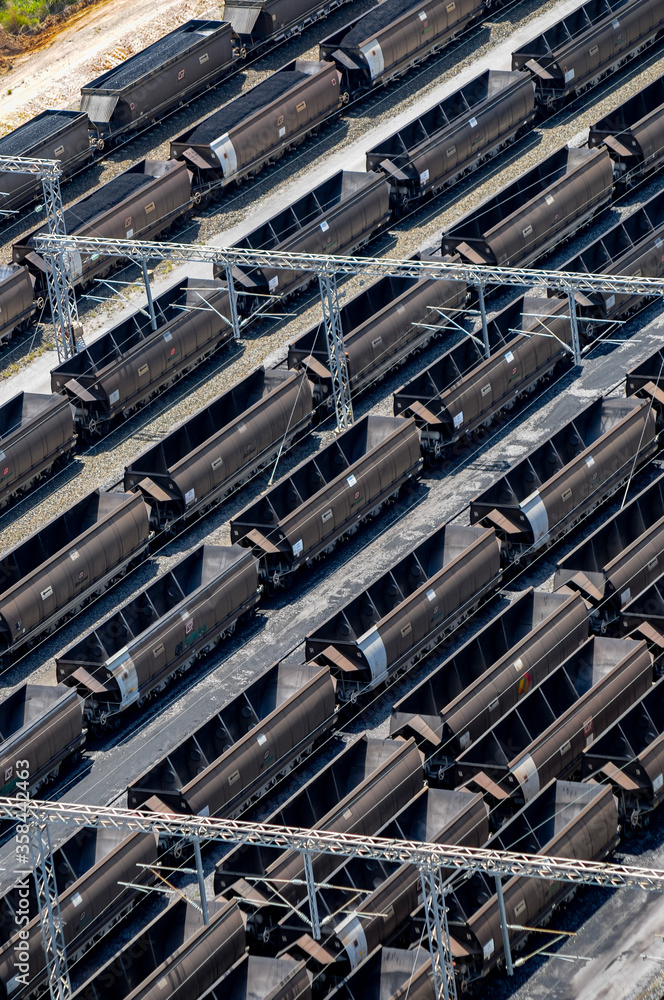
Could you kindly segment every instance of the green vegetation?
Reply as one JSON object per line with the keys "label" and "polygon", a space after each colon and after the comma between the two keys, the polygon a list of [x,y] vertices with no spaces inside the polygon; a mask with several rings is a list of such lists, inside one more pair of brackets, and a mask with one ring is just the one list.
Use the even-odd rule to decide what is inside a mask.
{"label": "green vegetation", "polygon": [[49,15],[61,12],[77,0],[0,0],[0,25],[12,34],[17,34],[23,29],[37,25]]}

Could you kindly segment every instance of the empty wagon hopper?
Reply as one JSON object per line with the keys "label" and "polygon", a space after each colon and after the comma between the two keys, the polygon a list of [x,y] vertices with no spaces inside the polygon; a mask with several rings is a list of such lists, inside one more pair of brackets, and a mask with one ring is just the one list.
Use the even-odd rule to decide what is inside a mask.
{"label": "empty wagon hopper", "polygon": [[[237,248],[321,254],[348,254],[356,250],[372,236],[389,218],[389,188],[382,174],[340,171],[303,195],[250,233],[235,242]],[[312,278],[309,272],[244,265],[233,270],[235,286],[244,293],[239,305],[245,312],[265,303],[264,297],[289,295]],[[224,277],[224,265],[215,265],[215,276]]]}
{"label": "empty wagon hopper", "polygon": [[[568,272],[657,278],[664,275],[664,194],[660,192],[623,218],[597,239],[585,247],[581,252],[560,265],[560,269]],[[581,317],[588,316],[605,320],[627,316],[641,306],[646,296],[639,294],[618,294],[608,291],[576,292],[577,314]]]}
{"label": "empty wagon hopper", "polygon": [[609,397],[598,399],[580,412],[577,417],[552,434],[547,442],[536,448],[471,502],[470,523],[481,522],[495,527],[504,542],[508,559],[521,559],[554,542],[616,490],[637,467],[647,461],[656,449],[657,420],[649,401]]}
{"label": "empty wagon hopper", "polygon": [[[151,883],[154,879],[150,868],[158,864],[157,838],[155,834],[129,834],[120,830],[82,829],[53,852],[54,876],[58,890],[60,911],[68,962],[75,963],[94,944],[106,935],[122,916],[129,912],[143,893],[140,887]],[[28,905],[29,922],[15,920],[26,913],[19,894],[23,887],[18,886],[6,912],[13,912],[12,935],[0,949],[0,996],[15,999],[31,996],[47,977],[47,971],[41,927],[36,900]],[[16,947],[20,940],[27,954],[27,980],[17,978]]]}
{"label": "empty wagon hopper", "polygon": [[83,703],[77,694],[61,685],[46,686],[25,683],[0,703],[0,774],[3,780],[0,795],[14,795],[17,787],[35,794],[48,778],[58,774],[60,765],[83,745],[85,738],[83,727]]}
{"label": "empty wagon hopper", "polygon": [[320,42],[321,58],[332,58],[344,73],[349,89],[354,95],[377,84],[384,83],[402,74],[444,46],[484,10],[483,0],[456,0],[453,6],[448,0],[431,0],[424,9],[417,0],[385,0]]}
{"label": "empty wagon hopper", "polygon": [[394,394],[394,414],[413,417],[421,431],[423,450],[431,462],[448,455],[455,444],[471,440],[474,432],[491,423],[499,413],[530,393],[560,365],[568,362],[570,354],[565,348],[572,341],[567,302],[556,298],[544,299],[522,297],[504,309],[487,324],[488,339],[493,352],[485,359],[478,339],[468,337],[450,349]]}
{"label": "empty wagon hopper", "polygon": [[200,655],[214,647],[225,633],[233,630],[239,618],[250,613],[260,599],[257,564],[250,553],[238,546],[225,547],[203,544],[129,600],[76,643],[55,658],[58,680],[75,688],[86,700],[86,718],[103,725],[130,706],[163,689],[172,677],[189,669]]}
{"label": "empty wagon hopper", "polygon": [[206,1000],[277,1000],[312,1000],[311,985],[312,975],[307,969],[303,961],[298,961],[286,954],[278,958],[246,954],[236,964],[212,989],[206,996]]}
{"label": "empty wagon hopper", "polygon": [[[520,810],[486,845],[487,849],[507,850],[585,861],[601,861],[618,843],[620,825],[614,797],[606,786],[555,780]],[[449,921],[457,977],[463,991],[473,989],[473,983],[504,963],[503,937],[499,903],[493,879],[483,874],[475,876],[449,897]],[[569,885],[558,881],[514,876],[503,884],[503,894],[510,951],[515,955],[524,950],[527,939],[534,928],[548,924],[553,908],[569,893]]]}
{"label": "empty wagon hopper", "polygon": [[[422,758],[413,741],[401,742],[371,738],[364,734],[349,745],[268,818],[269,823],[361,835],[375,834],[422,789]],[[252,902],[262,915],[263,920],[252,920],[248,926],[261,936],[271,910],[273,923],[283,916],[283,902],[293,903],[307,896],[306,885],[301,882],[304,877],[304,862],[300,852],[259,847],[234,848],[218,865],[215,872],[215,891],[245,896],[247,887]],[[332,855],[318,854],[311,858],[316,881],[323,881],[346,860]]]}
{"label": "empty wagon hopper", "polygon": [[539,102],[544,106],[559,105],[569,97],[591,87],[604,77],[617,69],[653,41],[664,24],[664,9],[658,0],[586,0],[540,34],[522,45],[512,53],[512,69],[529,69],[537,82]]}
{"label": "empty wagon hopper", "polygon": [[527,266],[576,231],[611,200],[613,188],[612,163],[607,151],[565,147],[559,149],[450,226],[442,235],[441,250],[443,254],[459,254],[470,263],[504,266]]}
{"label": "empty wagon hopper", "polygon": [[361,522],[378,513],[384,504],[396,495],[404,484],[418,475],[421,468],[419,436],[413,421],[369,415],[358,421],[332,443],[298,467],[231,520],[231,538],[252,549],[261,562],[261,576],[272,587],[282,586],[304,564],[332,549],[337,541],[356,529]]}
{"label": "empty wagon hopper", "polygon": [[664,476],[659,476],[656,480],[612,516],[559,562],[554,580],[554,586],[578,590],[594,607],[591,618],[594,628],[604,630],[608,623],[620,617],[621,609],[653,582],[664,572]]}
{"label": "empty wagon hopper", "polygon": [[244,918],[237,905],[222,899],[209,901],[210,922],[205,925],[200,908],[181,898],[176,900],[119,949],[91,978],[72,994],[73,1000],[152,1000],[158,997],[162,1000],[182,1000],[182,984],[186,983],[186,997],[199,998],[246,952]]}
{"label": "empty wagon hopper", "polygon": [[53,630],[66,614],[75,614],[92,594],[103,592],[110,582],[143,557],[147,547],[149,531],[148,510],[142,498],[136,495],[93,491],[11,549],[0,560],[0,661],[8,662],[13,653],[45,632]]}
{"label": "empty wagon hopper", "polygon": [[273,666],[201,725],[193,734],[171,750],[128,787],[129,806],[191,814],[234,816],[238,814],[281,775],[288,772],[318,739],[330,729],[336,719],[334,683],[328,671],[309,664],[298,666],[281,663]]}
{"label": "empty wagon hopper", "polygon": [[587,608],[581,597],[546,593],[529,589],[393,706],[390,727],[391,736],[414,736],[426,754],[428,773],[435,778],[442,775],[458,753],[476,739],[574,651],[588,636]]}
{"label": "empty wagon hopper", "polygon": [[457,756],[455,770],[457,783],[469,782],[472,788],[474,776],[479,775],[478,785],[499,802],[511,795],[518,801],[528,801],[553,777],[565,777],[579,767],[581,752],[643,694],[651,687],[653,680],[652,659],[645,642],[591,637],[487,731]]}
{"label": "empty wagon hopper", "polygon": [[330,666],[338,680],[339,697],[343,700],[354,698],[363,691],[369,691],[408,666],[431,649],[488,594],[498,587],[501,579],[500,564],[500,547],[493,531],[443,524],[409,554],[306,637],[306,655]]}
{"label": "empty wagon hopper", "polygon": [[77,423],[83,428],[86,437],[93,438],[107,430],[111,422],[120,415],[128,416],[140,405],[160,393],[224,344],[233,339],[227,291],[218,280],[184,278],[153,299],[155,318],[153,325],[147,306],[143,306],[99,337],[83,350],[62,362],[51,371],[51,389],[68,397],[76,408]]}
{"label": "empty wagon hopper", "polygon": [[655,80],[589,127],[588,145],[592,148],[603,143],[607,146],[614,161],[618,179],[627,186],[637,183],[661,168],[664,155],[664,76]]}
{"label": "empty wagon hopper", "polygon": [[204,407],[174,427],[160,442],[145,449],[125,469],[125,490],[135,489],[141,492],[150,507],[152,524],[159,528],[168,528],[179,518],[202,513],[293,445],[310,427],[313,415],[312,388],[305,375],[260,367],[212,400]]}
{"label": "empty wagon hopper", "polygon": [[366,154],[367,170],[381,170],[389,178],[394,207],[406,208],[423,197],[436,194],[476,167],[510,141],[535,118],[535,85],[526,74],[497,70],[486,71],[409,122]]}
{"label": "empty wagon hopper", "polygon": [[[13,333],[17,330],[28,327],[36,307],[34,289],[34,280],[27,268],[11,265],[0,264],[0,345],[12,339]],[[44,300],[39,303],[43,306]]]}
{"label": "empty wagon hopper", "polygon": [[[339,311],[339,321],[343,332],[348,374],[353,395],[372,385],[388,371],[427,345],[431,338],[449,332],[451,326],[446,319],[446,310],[454,317],[457,309],[462,308],[466,298],[466,287],[464,282],[420,280],[412,278],[386,276],[343,303]],[[288,364],[290,368],[303,367],[315,387],[315,400],[333,408],[332,382],[324,322],[316,322],[289,344]]]}
{"label": "empty wagon hopper", "polygon": [[648,814],[659,806],[664,798],[664,679],[662,679],[633,705],[597,740],[582,753],[582,773],[585,779],[592,778],[611,786],[620,803],[621,815],[631,828],[642,827],[647,821]]}

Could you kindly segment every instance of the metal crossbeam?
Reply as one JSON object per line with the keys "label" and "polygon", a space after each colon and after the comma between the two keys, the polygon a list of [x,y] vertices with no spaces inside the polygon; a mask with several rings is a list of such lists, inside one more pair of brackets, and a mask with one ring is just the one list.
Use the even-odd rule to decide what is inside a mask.
{"label": "metal crossbeam", "polygon": [[140,262],[144,257],[176,263],[192,261],[214,263],[224,266],[266,267],[290,270],[302,270],[316,273],[357,274],[376,277],[391,276],[463,281],[471,285],[498,284],[516,286],[542,285],[566,293],[580,291],[589,293],[603,291],[619,294],[664,296],[664,279],[621,275],[603,275],[528,268],[496,267],[428,259],[416,260],[325,255],[191,244],[167,243],[42,234],[34,238],[38,249],[47,255],[64,250],[124,257]]}
{"label": "metal crossbeam", "polygon": [[[77,350],[85,346],[79,321],[75,292],[71,274],[71,259],[76,252],[59,245],[46,265],[47,286],[54,328],[56,345],[59,361],[65,360],[76,354]],[[37,174],[41,179],[49,236],[66,237],[66,229],[60,187],[60,160],[0,156],[0,171],[8,173]]]}
{"label": "metal crossbeam", "polygon": [[374,858],[385,861],[410,863],[421,869],[447,868],[462,871],[530,877],[612,888],[627,887],[664,892],[664,870],[527,854],[516,852],[373,837],[256,823],[233,819],[145,812],[114,807],[31,800],[28,805],[20,799],[0,798],[0,818],[18,820],[27,813],[30,818],[43,823],[70,823],[78,827],[107,828],[149,833],[153,832],[169,837],[198,837],[202,840],[272,847],[281,849],[325,853],[342,857]]}
{"label": "metal crossbeam", "polygon": [[47,822],[43,820],[35,820],[30,825],[30,852],[33,866],[42,935],[48,975],[48,983],[51,1000],[69,1000],[72,994],[66,955],[63,927],[55,878],[51,843]]}

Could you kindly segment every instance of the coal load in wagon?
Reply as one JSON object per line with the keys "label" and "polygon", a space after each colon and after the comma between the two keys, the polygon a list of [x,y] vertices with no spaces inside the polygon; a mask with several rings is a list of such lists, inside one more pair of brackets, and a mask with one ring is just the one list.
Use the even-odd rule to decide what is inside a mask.
{"label": "coal load in wagon", "polygon": [[310,75],[299,71],[285,71],[276,73],[243,95],[204,120],[188,137],[187,141],[193,145],[209,143],[243,122],[256,112],[278,98]]}
{"label": "coal load in wagon", "polygon": [[176,31],[164,37],[158,42],[122,63],[104,78],[104,89],[121,89],[139,81],[143,76],[158,68],[169,60],[174,58],[190,49],[197,41],[210,33],[209,31],[198,32]]}

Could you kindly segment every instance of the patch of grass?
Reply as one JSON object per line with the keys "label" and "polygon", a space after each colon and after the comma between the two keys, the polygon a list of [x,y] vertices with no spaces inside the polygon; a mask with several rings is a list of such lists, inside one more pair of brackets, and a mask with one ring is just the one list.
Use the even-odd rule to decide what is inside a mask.
{"label": "patch of grass", "polygon": [[18,34],[23,29],[37,25],[50,14],[58,13],[77,0],[0,0],[0,24],[11,34]]}

